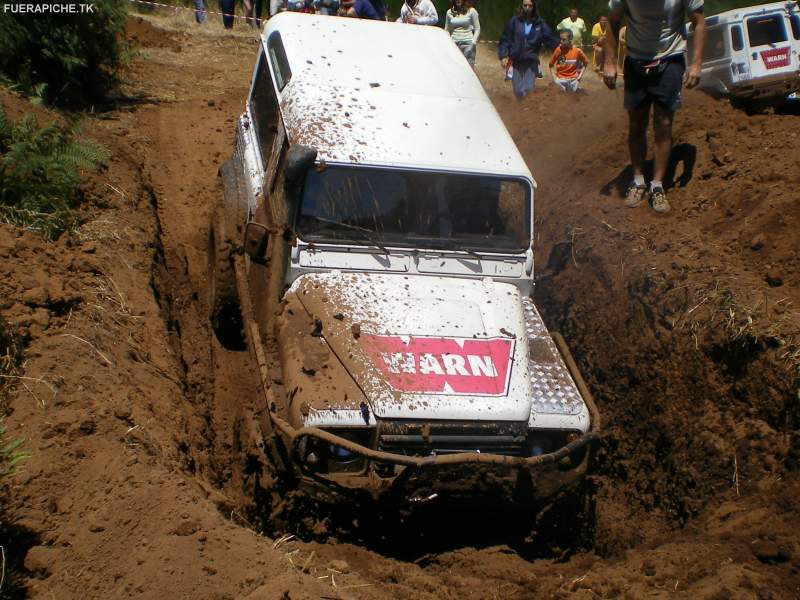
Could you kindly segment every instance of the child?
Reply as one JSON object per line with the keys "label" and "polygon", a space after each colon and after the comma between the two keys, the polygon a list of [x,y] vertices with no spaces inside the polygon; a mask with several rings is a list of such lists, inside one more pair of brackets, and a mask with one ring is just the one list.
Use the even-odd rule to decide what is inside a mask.
{"label": "child", "polygon": [[[572,45],[573,33],[569,30],[563,30],[559,32],[560,38],[560,46],[555,49],[549,63],[550,71],[553,82],[561,87],[564,91],[571,92],[578,91],[579,82],[583,75],[588,64],[588,60],[583,51]],[[552,70],[555,65],[555,74]]]}

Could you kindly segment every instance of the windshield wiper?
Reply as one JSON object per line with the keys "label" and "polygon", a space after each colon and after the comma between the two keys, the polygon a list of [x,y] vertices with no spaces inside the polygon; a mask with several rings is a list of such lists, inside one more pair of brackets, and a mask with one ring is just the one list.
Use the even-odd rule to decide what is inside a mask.
{"label": "windshield wiper", "polygon": [[483,258],[476,252],[468,248],[462,248],[458,250],[466,253],[478,260],[480,260]]}
{"label": "windshield wiper", "polygon": [[446,252],[452,252],[457,253],[462,252],[467,254],[478,260],[482,260],[483,257],[473,250],[469,248],[463,247],[456,247],[450,248],[443,244],[431,244],[426,240],[423,244],[428,243],[432,249],[439,251]]}
{"label": "windshield wiper", "polygon": [[360,233],[362,238],[368,241],[386,254],[389,255],[389,250],[372,235],[377,233],[369,229],[343,222],[315,215],[303,215],[303,218],[308,218],[320,222],[337,226]]}

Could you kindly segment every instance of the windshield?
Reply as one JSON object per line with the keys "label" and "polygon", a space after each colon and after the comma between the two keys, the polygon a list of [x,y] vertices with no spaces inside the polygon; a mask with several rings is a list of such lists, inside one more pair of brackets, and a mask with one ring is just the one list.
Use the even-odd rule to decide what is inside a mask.
{"label": "windshield", "polygon": [[488,251],[493,252],[522,252],[529,247],[530,199],[529,186],[525,181],[488,176],[390,170],[355,167],[330,166],[322,171],[310,169],[306,177],[302,203],[297,219],[296,228],[299,238],[309,241],[332,241],[359,244]]}

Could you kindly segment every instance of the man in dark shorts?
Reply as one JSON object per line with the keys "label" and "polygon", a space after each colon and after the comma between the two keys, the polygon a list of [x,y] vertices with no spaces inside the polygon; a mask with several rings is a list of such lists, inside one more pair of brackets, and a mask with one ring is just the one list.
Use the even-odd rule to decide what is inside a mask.
{"label": "man in dark shorts", "polygon": [[[663,187],[663,181],[672,148],[672,124],[675,111],[681,106],[681,87],[694,88],[699,82],[705,33],[703,10],[703,0],[609,0],[609,30],[607,34],[603,75],[604,83],[611,89],[616,88],[617,70],[616,60],[619,32],[623,15],[627,20],[627,53],[624,65],[624,105],[629,115],[629,148],[634,178],[627,191],[625,203],[628,207],[637,207],[648,194],[650,205],[656,212],[663,213],[670,209]],[[647,149],[647,131],[651,105],[653,109],[654,145],[654,173],[648,191],[643,170]],[[686,18],[691,21],[694,30],[692,59],[687,69]]]}

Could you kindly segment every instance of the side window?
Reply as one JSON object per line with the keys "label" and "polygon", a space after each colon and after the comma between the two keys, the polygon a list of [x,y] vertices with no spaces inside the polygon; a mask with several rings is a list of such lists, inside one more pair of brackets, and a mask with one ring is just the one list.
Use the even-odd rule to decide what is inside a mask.
{"label": "side window", "polygon": [[706,35],[705,43],[703,51],[703,59],[707,61],[717,59],[723,57],[725,54],[725,49],[723,33],[723,28],[719,27],[712,27],[707,30]]}
{"label": "side window", "polygon": [[790,16],[791,25],[793,36],[795,40],[800,40],[800,14],[795,13]]}
{"label": "side window", "polygon": [[262,51],[258,62],[254,87],[250,99],[250,109],[261,155],[262,163],[265,167],[269,164],[270,154],[277,131],[278,113],[278,104],[267,63],[265,55]]}
{"label": "side window", "polygon": [[732,47],[734,51],[739,51],[744,48],[744,44],[742,30],[741,26],[736,25],[731,28],[731,39]]}
{"label": "side window", "polygon": [[267,44],[270,61],[276,76],[276,82],[278,90],[282,91],[291,78],[291,72],[281,37],[279,32],[275,31],[269,36]]}

